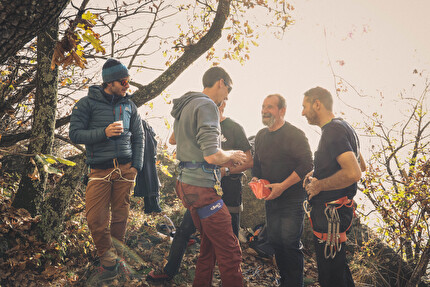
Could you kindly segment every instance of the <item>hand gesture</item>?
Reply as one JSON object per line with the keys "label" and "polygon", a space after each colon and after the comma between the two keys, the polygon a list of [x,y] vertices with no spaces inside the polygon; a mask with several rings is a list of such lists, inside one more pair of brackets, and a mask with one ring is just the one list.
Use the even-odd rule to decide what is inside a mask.
{"label": "hand gesture", "polygon": [[229,155],[230,160],[229,161],[227,164],[229,166],[235,166],[243,164],[246,160],[247,159],[246,155],[243,151],[237,150],[233,150],[231,151],[227,151],[227,152]]}
{"label": "hand gesture", "polygon": [[270,189],[271,189],[271,194],[264,198],[266,200],[272,200],[277,198],[283,193],[284,189],[282,188],[280,183],[272,183],[274,184],[269,184],[264,186]]}
{"label": "hand gesture", "polygon": [[307,174],[306,175],[304,178],[303,183],[303,184],[304,189],[309,182],[310,182],[309,178],[312,177],[313,173],[313,170],[311,171]]}
{"label": "hand gesture", "polygon": [[308,199],[311,200],[314,196],[318,195],[321,191],[320,185],[318,179],[310,176],[308,178],[309,183],[307,184],[306,184],[305,188],[308,195]]}

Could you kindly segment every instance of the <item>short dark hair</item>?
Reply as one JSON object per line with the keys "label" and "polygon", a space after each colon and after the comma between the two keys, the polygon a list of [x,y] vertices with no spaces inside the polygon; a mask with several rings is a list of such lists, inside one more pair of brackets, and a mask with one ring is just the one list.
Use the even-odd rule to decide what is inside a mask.
{"label": "short dark hair", "polygon": [[207,70],[203,76],[202,81],[204,88],[208,88],[213,86],[215,83],[221,79],[223,79],[226,85],[230,85],[232,84],[232,80],[228,74],[223,68],[219,67],[211,67],[211,68]]}
{"label": "short dark hair", "polygon": [[286,101],[284,97],[279,94],[271,94],[266,97],[274,97],[278,98],[278,109],[286,108]]}
{"label": "short dark hair", "polygon": [[319,100],[325,107],[327,110],[332,111],[333,103],[333,99],[331,93],[327,90],[318,86],[307,91],[303,94],[310,100],[308,101],[312,104],[316,101],[314,100]]}

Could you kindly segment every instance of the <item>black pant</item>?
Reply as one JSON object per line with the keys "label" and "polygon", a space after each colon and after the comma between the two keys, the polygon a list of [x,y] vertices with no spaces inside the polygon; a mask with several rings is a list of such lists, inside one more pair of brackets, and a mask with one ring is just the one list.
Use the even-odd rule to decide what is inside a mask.
{"label": "black pant", "polygon": [[241,179],[242,175],[234,174],[230,176],[224,176],[221,181],[221,185],[223,192],[222,198],[225,204],[229,207],[229,211],[232,218],[232,223],[233,233],[238,237],[240,222],[240,215],[239,210],[241,206],[242,202],[242,186]]}
{"label": "black pant", "polygon": [[164,268],[165,273],[172,277],[177,274],[189,240],[192,234],[196,232],[196,228],[193,222],[190,211],[188,209],[185,213],[181,224],[179,228],[177,228],[169,253],[168,262]]}
{"label": "black pant", "polygon": [[345,242],[343,243],[340,251],[338,251],[333,259],[326,259],[324,253],[325,246],[325,242],[319,244],[318,238],[314,235],[314,242],[316,254],[318,269],[318,280],[321,286],[322,287],[354,287],[355,285],[349,268],[346,261]]}

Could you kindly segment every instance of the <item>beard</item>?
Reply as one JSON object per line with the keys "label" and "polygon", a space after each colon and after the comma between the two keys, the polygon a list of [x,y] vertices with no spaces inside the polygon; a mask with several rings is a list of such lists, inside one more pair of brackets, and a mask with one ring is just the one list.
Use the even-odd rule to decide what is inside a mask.
{"label": "beard", "polygon": [[122,90],[118,91],[114,92],[114,94],[118,97],[124,97],[126,94],[126,90],[124,93]]}
{"label": "beard", "polygon": [[275,118],[272,114],[268,113],[262,115],[262,123],[266,126],[270,128],[275,122]]}
{"label": "beard", "polygon": [[306,116],[306,118],[309,124],[312,125],[318,125],[319,121],[318,122],[318,117],[316,113],[312,108]]}

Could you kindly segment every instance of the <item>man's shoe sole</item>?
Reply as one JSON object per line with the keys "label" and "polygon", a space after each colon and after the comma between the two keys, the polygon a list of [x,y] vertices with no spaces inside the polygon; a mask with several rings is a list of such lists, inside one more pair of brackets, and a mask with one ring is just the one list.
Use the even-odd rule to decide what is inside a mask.
{"label": "man's shoe sole", "polygon": [[153,277],[153,275],[150,275],[151,272],[147,275],[146,280],[149,281],[154,282],[158,282],[169,281],[173,279],[173,277],[170,277],[166,275],[154,275],[157,277]]}

